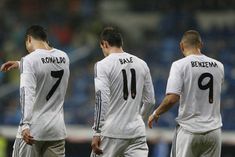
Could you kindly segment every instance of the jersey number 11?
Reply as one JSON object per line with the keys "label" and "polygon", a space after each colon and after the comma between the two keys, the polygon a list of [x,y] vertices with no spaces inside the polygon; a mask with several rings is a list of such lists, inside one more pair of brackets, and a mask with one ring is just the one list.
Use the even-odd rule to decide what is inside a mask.
{"label": "jersey number 11", "polygon": [[[131,95],[132,99],[135,99],[136,95],[136,74],[135,69],[131,68],[133,69],[130,69],[131,75]],[[123,81],[123,97],[125,101],[126,99],[127,101],[128,97],[129,94],[128,89],[127,74],[125,69],[122,69]]]}

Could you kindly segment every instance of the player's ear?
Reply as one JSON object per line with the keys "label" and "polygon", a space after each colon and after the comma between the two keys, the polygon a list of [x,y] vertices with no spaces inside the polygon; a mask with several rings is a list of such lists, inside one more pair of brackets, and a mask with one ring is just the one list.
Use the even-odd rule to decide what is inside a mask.
{"label": "player's ear", "polygon": [[184,51],[184,47],[183,42],[180,42],[180,48],[183,53]]}
{"label": "player's ear", "polygon": [[106,41],[102,41],[102,47],[107,49],[109,47],[109,43]]}
{"label": "player's ear", "polygon": [[200,42],[199,47],[201,50],[203,46],[203,42],[201,42]]}
{"label": "player's ear", "polygon": [[103,41],[100,41],[100,47],[102,50],[103,46]]}
{"label": "player's ear", "polygon": [[32,38],[32,36],[28,36],[28,40],[31,44]]}

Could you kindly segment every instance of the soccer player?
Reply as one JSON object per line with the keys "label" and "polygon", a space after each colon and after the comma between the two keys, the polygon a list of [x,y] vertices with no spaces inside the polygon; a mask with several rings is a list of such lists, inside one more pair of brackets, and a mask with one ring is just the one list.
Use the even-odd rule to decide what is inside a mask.
{"label": "soccer player", "polygon": [[29,54],[22,58],[20,64],[16,61],[11,61],[2,65],[1,70],[4,71],[8,71],[12,69],[20,67],[20,97],[21,101],[22,117],[16,138],[13,149],[13,157],[65,157],[65,143],[66,131],[64,119],[63,107],[64,99],[67,87],[69,75],[69,59],[66,53],[57,49],[53,48],[49,46],[46,32],[44,28],[37,25],[33,25],[27,29],[25,38],[26,48]]}
{"label": "soccer player", "polygon": [[194,30],[190,30],[185,32],[182,38],[180,45],[184,58],[174,62],[171,67],[166,90],[166,95],[159,107],[154,112],[149,118],[148,124],[151,129],[153,121],[157,121],[161,115],[170,109],[174,104],[180,100],[178,115],[176,119],[178,124],[172,146],[171,157],[220,157],[221,151],[221,128],[222,124],[220,112],[220,102],[221,88],[224,78],[224,68],[222,63],[201,53],[202,41],[199,33]]}
{"label": "soccer player", "polygon": [[100,46],[104,55],[106,57],[95,65],[95,86],[96,96],[95,119],[93,128],[94,130],[94,134],[92,142],[92,150],[91,157],[95,156],[104,157],[116,157],[120,156],[133,157],[147,157],[148,153],[148,148],[146,141],[145,125],[142,118],[146,119],[151,111],[155,102],[153,85],[152,82],[149,68],[145,62],[137,57],[123,51],[122,46],[123,43],[121,34],[115,29],[111,27],[106,27],[102,32],[100,38]]}

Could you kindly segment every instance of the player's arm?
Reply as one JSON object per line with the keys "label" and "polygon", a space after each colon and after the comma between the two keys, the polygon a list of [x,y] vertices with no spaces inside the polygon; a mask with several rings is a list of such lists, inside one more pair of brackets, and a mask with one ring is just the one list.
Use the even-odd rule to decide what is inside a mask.
{"label": "player's arm", "polygon": [[110,93],[109,84],[109,80],[104,66],[98,62],[95,66],[95,79],[94,77],[95,85],[96,98],[95,107],[95,114],[93,130],[94,130],[94,135],[100,135],[101,131],[101,129],[104,123],[105,115],[107,104],[108,104],[110,99],[109,98]]}
{"label": "player's arm", "polygon": [[152,111],[155,103],[155,98],[154,89],[151,76],[149,68],[147,66],[147,73],[145,79],[144,85],[143,92],[142,100],[143,104],[141,108],[141,114],[144,121],[145,122],[147,122],[148,118],[148,117]]}
{"label": "player's arm", "polygon": [[105,69],[107,68],[98,63],[95,65],[95,89],[96,95],[95,112],[94,123],[93,127],[94,133],[92,143],[92,149],[95,154],[102,154],[102,150],[99,148],[100,144],[101,140],[100,142],[101,128],[103,127],[105,118],[107,104],[108,104],[110,99],[109,98],[110,93],[109,84],[109,80]]}
{"label": "player's arm", "polygon": [[1,69],[2,72],[6,72],[12,70],[12,69],[16,69],[20,67],[20,61],[7,61],[6,63],[2,64]]}
{"label": "player's arm", "polygon": [[22,128],[22,132],[23,138],[27,144],[32,144],[33,138],[30,134],[29,130],[30,130],[31,121],[32,117],[33,109],[35,98],[36,80],[35,74],[32,66],[29,60],[23,58],[21,61],[21,67],[20,72],[21,70],[20,79],[20,100],[22,112],[22,117],[21,122],[20,124]]}
{"label": "player's arm", "polygon": [[157,122],[160,116],[161,115],[166,112],[175,104],[179,101],[181,92],[183,85],[183,76],[181,72],[181,68],[175,63],[173,63],[171,67],[170,73],[167,84],[166,95],[165,97],[159,106],[148,119],[148,124],[149,128],[152,128],[152,124],[154,120],[155,121]]}
{"label": "player's arm", "polygon": [[153,113],[149,118],[148,123],[149,128],[152,128],[152,124],[155,119],[156,123],[157,121],[160,116],[161,115],[166,112],[171,108],[172,108],[172,106],[178,102],[180,98],[180,96],[176,94],[167,94],[159,106]]}

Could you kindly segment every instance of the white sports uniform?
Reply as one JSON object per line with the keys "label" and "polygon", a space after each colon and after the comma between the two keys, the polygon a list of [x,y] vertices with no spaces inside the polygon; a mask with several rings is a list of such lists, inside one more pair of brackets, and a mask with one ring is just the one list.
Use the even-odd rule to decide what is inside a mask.
{"label": "white sports uniform", "polygon": [[[144,61],[133,55],[126,53],[112,53],[107,57],[100,61],[95,66],[95,86],[96,96],[95,119],[93,128],[95,133],[94,135],[101,135],[102,139],[100,148],[103,150],[104,154],[99,157],[115,157],[119,156],[138,157],[147,157],[148,153],[148,149],[146,141],[145,125],[143,119],[146,119],[151,111],[155,102],[153,85],[149,69],[147,65]],[[90,156],[94,156],[93,152]]]}
{"label": "white sports uniform", "polygon": [[178,117],[176,119],[179,125],[176,130],[176,135],[173,144],[171,157],[175,157],[220,157],[221,147],[221,133],[220,129],[222,125],[222,122],[220,112],[220,102],[221,86],[223,82],[224,78],[224,69],[223,64],[216,60],[208,57],[204,55],[190,55],[173,63],[171,69],[167,85],[166,94],[172,93],[180,95],[180,104],[178,113]]}
{"label": "white sports uniform", "polygon": [[[64,140],[66,136],[66,131],[64,119],[64,114],[63,110],[64,98],[66,93],[69,75],[69,59],[66,53],[57,49],[48,50],[40,49],[36,49],[35,51],[22,58],[20,64],[20,69],[21,73],[20,78],[20,93],[21,101],[22,117],[16,138],[17,138],[14,147],[13,156],[20,157],[32,157],[37,156],[33,150],[37,150],[37,148],[33,148],[40,145],[40,141],[44,141],[46,146],[48,141],[54,144],[59,145],[64,145]],[[21,131],[28,127],[30,129],[30,133],[36,141],[32,146],[26,144],[22,139]],[[53,156],[64,156],[64,148],[60,149],[63,153],[59,152],[60,155],[56,155],[57,151]],[[39,156],[43,154],[43,152],[38,152]],[[47,148],[44,147],[45,152]],[[48,148],[51,146],[48,144]]]}

